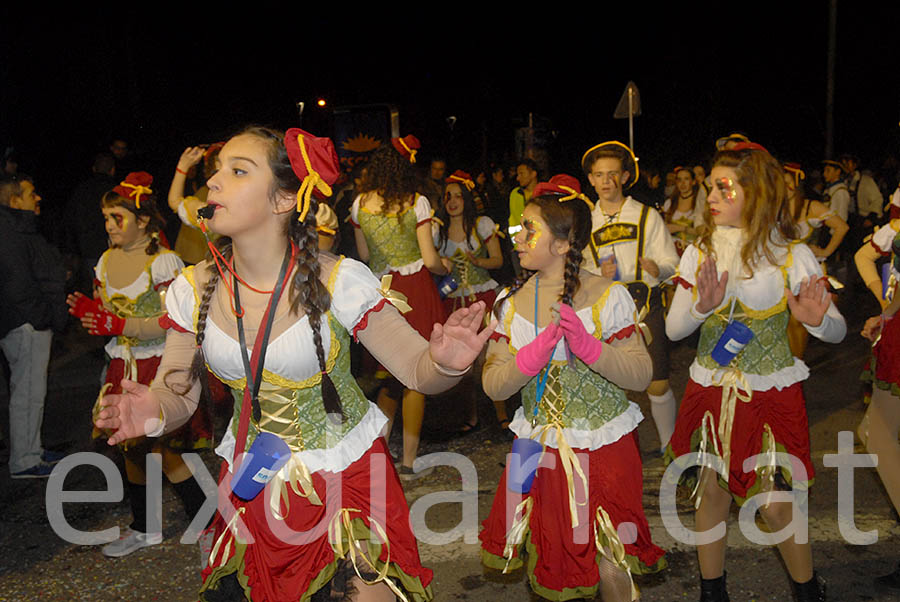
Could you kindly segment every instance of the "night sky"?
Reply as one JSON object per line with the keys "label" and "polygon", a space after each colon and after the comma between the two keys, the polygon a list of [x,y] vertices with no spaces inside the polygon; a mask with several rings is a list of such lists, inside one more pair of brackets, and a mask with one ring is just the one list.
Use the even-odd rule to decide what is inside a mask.
{"label": "night sky", "polygon": [[[16,146],[22,169],[34,175],[47,203],[61,202],[77,181],[88,174],[93,154],[104,149],[112,136],[124,137],[166,187],[178,156],[187,144],[217,141],[243,124],[254,122],[284,127],[298,125],[296,102],[326,98],[330,107],[388,101],[400,107],[401,133],[414,133],[424,142],[423,154],[447,155],[452,167],[476,169],[485,143],[489,158],[504,160],[513,152],[513,132],[532,112],[552,135],[548,144],[552,170],[577,173],[579,156],[590,145],[611,137],[627,142],[627,121],[611,118],[617,102],[629,79],[640,89],[643,113],[635,122],[635,148],[643,161],[665,167],[710,158],[715,138],[734,130],[744,131],[784,160],[799,160],[810,166],[824,154],[828,2],[788,3],[697,4],[682,8],[620,3],[622,9],[595,3],[590,11],[541,13],[511,3],[503,10],[427,2],[389,16],[359,13],[350,4],[330,3],[332,10],[268,9],[247,3],[203,9],[194,5],[160,8],[153,15],[134,8],[50,11],[38,17],[32,9],[1,8],[0,144]],[[900,154],[900,34],[900,9],[881,4],[841,2],[838,11],[835,117],[835,150],[860,154],[865,163],[880,165],[888,154]],[[307,109],[302,127],[327,136],[329,114],[315,107]],[[445,120],[451,115],[458,117],[452,132]]]}

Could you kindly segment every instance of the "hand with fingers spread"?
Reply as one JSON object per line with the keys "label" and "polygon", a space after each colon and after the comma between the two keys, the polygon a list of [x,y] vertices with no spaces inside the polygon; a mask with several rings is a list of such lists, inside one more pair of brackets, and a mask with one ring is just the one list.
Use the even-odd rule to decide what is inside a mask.
{"label": "hand with fingers spread", "polygon": [[185,148],[177,164],[177,169],[182,173],[188,172],[193,166],[197,164],[204,155],[205,149],[199,146]]}
{"label": "hand with fingers spread", "polygon": [[560,326],[572,353],[588,365],[592,364],[600,357],[602,350],[603,343],[587,332],[583,323],[573,308],[566,304],[559,303]]}
{"label": "hand with fingers spread", "polygon": [[814,327],[821,325],[823,318],[832,301],[826,286],[824,278],[804,278],[801,283],[796,297],[789,289],[785,288],[785,294],[787,298],[787,303],[792,315],[802,323]]}
{"label": "hand with fingers spread", "polygon": [[516,364],[521,373],[531,376],[537,375],[547,364],[550,360],[557,344],[563,335],[562,327],[552,320],[545,329],[532,341],[518,350],[515,356]]}
{"label": "hand with fingers spread", "polygon": [[489,326],[480,330],[484,318],[485,308],[485,303],[480,301],[472,305],[459,309],[452,313],[444,324],[435,323],[430,338],[430,354],[433,361],[440,366],[454,370],[465,370],[474,362],[496,327],[497,321],[493,320]]}
{"label": "hand with fingers spread", "polygon": [[701,265],[697,275],[697,283],[696,283],[698,299],[694,309],[701,314],[706,314],[718,307],[722,302],[725,296],[729,274],[726,270],[719,278],[715,260],[711,257],[707,257]]}
{"label": "hand with fingers spread", "polygon": [[121,382],[122,393],[117,395],[105,395],[100,402],[101,409],[95,421],[95,425],[101,429],[109,429],[114,431],[108,440],[108,445],[114,445],[123,441],[153,433],[158,430],[161,423],[160,418],[160,403],[148,386],[124,378]]}

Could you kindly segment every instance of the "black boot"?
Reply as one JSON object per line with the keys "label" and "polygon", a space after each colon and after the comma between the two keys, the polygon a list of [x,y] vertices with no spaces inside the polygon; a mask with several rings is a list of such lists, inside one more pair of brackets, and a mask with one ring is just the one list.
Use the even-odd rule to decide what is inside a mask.
{"label": "black boot", "polygon": [[898,568],[889,574],[875,578],[875,583],[877,587],[888,590],[900,591],[900,565]]}
{"label": "black boot", "polygon": [[797,602],[826,602],[825,589],[825,581],[817,576],[814,571],[812,579],[804,583],[798,583],[792,580],[792,585]]}
{"label": "black boot", "polygon": [[727,573],[724,571],[721,577],[713,579],[703,579],[701,576],[701,595],[700,602],[731,602],[727,593],[726,586],[726,577]]}

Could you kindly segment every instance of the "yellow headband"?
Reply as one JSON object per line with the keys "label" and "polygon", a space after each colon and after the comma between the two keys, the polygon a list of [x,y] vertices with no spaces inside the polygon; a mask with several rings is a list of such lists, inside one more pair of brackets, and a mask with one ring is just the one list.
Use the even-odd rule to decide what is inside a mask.
{"label": "yellow headband", "polygon": [[297,193],[297,201],[298,221],[304,222],[309,210],[312,192],[315,188],[328,197],[333,193],[331,188],[312,167],[310,161],[304,142],[304,137],[301,133],[298,137],[298,143],[307,172]]}
{"label": "yellow headband", "polygon": [[132,189],[133,192],[129,195],[134,197],[135,204],[137,209],[140,209],[140,199],[141,195],[146,195],[148,196],[154,192],[151,189],[142,185],[135,185],[127,182],[123,181],[119,185],[126,188]]}
{"label": "yellow headband", "polygon": [[472,180],[459,177],[460,176],[452,175],[448,177],[448,179],[462,184],[470,191],[474,190],[476,184]]}
{"label": "yellow headband", "polygon": [[410,154],[409,159],[410,163],[415,164],[416,160],[415,158],[417,151],[416,149],[411,149],[406,143],[403,138],[398,138],[399,142],[406,151]]}
{"label": "yellow headband", "polygon": [[558,199],[559,203],[577,198],[583,200],[588,206],[592,212],[594,208],[594,204],[590,201],[588,197],[582,193],[578,192],[572,188],[562,185],[557,185],[558,188],[564,191],[569,193],[569,195]]}

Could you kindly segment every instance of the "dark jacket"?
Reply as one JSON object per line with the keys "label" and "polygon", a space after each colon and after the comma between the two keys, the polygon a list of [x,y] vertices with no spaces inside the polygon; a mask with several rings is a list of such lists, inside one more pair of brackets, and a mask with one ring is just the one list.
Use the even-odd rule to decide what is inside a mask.
{"label": "dark jacket", "polygon": [[37,330],[53,329],[59,331],[65,327],[67,319],[67,309],[65,301],[65,288],[66,274],[61,255],[38,232],[35,214],[31,211],[19,210],[0,205],[0,337],[5,337],[8,332],[28,322]]}

